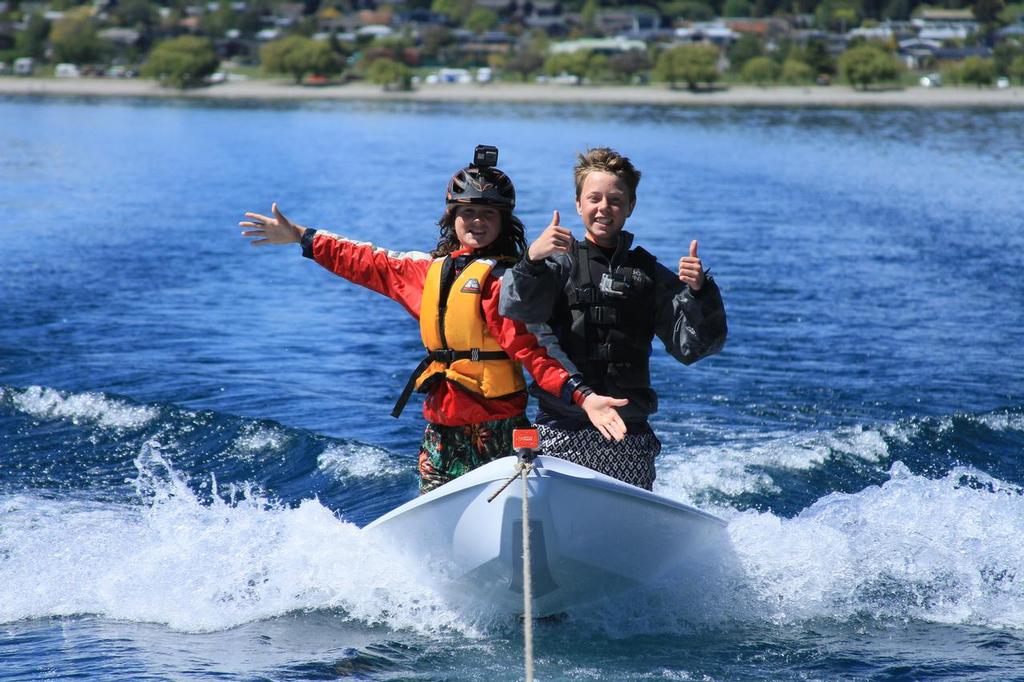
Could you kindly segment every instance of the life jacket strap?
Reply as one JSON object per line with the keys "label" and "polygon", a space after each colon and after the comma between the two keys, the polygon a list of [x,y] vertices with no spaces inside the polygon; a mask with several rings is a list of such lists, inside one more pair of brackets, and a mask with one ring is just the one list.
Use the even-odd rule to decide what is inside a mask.
{"label": "life jacket strap", "polygon": [[474,362],[489,360],[506,360],[510,358],[505,351],[483,351],[477,348],[469,350],[463,350],[441,349],[429,351],[413,371],[405,386],[390,415],[398,419],[415,389],[416,382],[426,369],[434,362],[439,362],[449,365],[458,360],[470,360]]}

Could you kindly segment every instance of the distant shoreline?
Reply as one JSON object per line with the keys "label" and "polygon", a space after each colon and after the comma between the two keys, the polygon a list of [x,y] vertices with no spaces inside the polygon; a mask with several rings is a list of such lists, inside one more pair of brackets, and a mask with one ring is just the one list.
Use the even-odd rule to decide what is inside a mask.
{"label": "distant shoreline", "polygon": [[322,86],[303,86],[285,81],[257,80],[224,83],[187,91],[164,88],[149,80],[25,78],[0,76],[0,96],[65,97],[166,98],[229,101],[259,100],[266,101],[366,101],[642,105],[694,107],[931,108],[1024,108],[1024,86],[1002,89],[967,87],[911,88],[863,92],[844,86],[764,87],[737,85],[706,92],[693,92],[683,89],[674,90],[663,86],[587,86],[500,83],[461,85],[423,85],[410,92],[384,91],[378,86],[362,83]]}

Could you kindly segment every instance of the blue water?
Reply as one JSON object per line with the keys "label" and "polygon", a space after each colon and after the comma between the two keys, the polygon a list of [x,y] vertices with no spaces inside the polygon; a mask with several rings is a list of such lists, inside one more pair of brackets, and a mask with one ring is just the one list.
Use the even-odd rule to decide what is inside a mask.
{"label": "blue water", "polygon": [[397,305],[327,274],[290,247],[252,248],[235,227],[244,210],[267,211],[273,200],[294,220],[393,248],[426,250],[434,244],[445,182],[478,142],[496,144],[519,192],[520,215],[536,236],[556,207],[572,225],[572,155],[588,145],[612,145],[629,154],[644,174],[631,226],[645,247],[669,263],[693,240],[723,287],[731,334],[723,354],[684,368],[656,349],[652,373],[663,404],[653,423],[664,442],[656,491],[725,517],[736,555],[733,581],[707,596],[710,607],[694,610],[668,587],[537,624],[538,680],[1024,680],[1024,223],[1024,112],[665,109],[640,107],[363,104],[240,106],[112,101],[0,99],[0,679],[510,680],[522,677],[520,623],[460,611],[357,529],[415,494],[414,458],[423,423],[415,408],[396,421],[386,415],[420,352],[416,326]]}

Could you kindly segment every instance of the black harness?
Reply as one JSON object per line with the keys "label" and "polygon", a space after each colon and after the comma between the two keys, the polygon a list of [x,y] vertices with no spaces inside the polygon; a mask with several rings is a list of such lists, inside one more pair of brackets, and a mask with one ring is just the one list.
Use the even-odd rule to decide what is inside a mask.
{"label": "black harness", "polygon": [[[457,360],[469,359],[473,361],[490,360],[503,360],[509,357],[504,351],[483,351],[476,348],[468,350],[457,350],[449,349],[445,335],[445,315],[452,286],[457,275],[474,259],[466,254],[453,259],[449,254],[442,265],[439,289],[439,333],[443,348],[429,351],[413,371],[390,415],[396,418],[400,416],[415,389],[416,382],[426,369],[435,361],[450,365]],[[425,391],[430,389],[426,384],[434,381],[432,376],[420,389]]]}
{"label": "black harness", "polygon": [[583,373],[591,387],[600,392],[606,380],[622,388],[644,387],[649,385],[649,360],[655,320],[654,297],[655,257],[641,247],[628,251],[623,243],[610,258],[600,247],[585,241],[576,241],[573,247],[573,260],[576,266],[564,299],[560,299],[561,309],[556,308],[553,327],[570,359]]}

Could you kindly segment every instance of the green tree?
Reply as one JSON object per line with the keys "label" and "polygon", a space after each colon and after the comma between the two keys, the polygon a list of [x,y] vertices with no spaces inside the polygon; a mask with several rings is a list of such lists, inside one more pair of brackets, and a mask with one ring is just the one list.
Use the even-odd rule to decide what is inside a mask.
{"label": "green tree", "polygon": [[477,7],[470,13],[465,22],[465,27],[475,33],[480,34],[492,29],[497,25],[499,17],[496,13],[489,9],[481,7]]}
{"label": "green tree", "polygon": [[31,57],[35,59],[41,59],[45,56],[46,42],[51,29],[51,24],[39,13],[33,13],[28,18],[24,29],[16,34],[15,38],[14,53],[16,57]]}
{"label": "green tree", "polygon": [[763,56],[759,56],[749,59],[743,66],[741,72],[741,76],[744,81],[757,84],[762,86],[777,80],[779,75],[779,67],[771,58]]}
{"label": "green tree", "polygon": [[943,82],[950,85],[961,85],[963,82],[963,72],[962,63],[953,62],[945,65],[941,71]]}
{"label": "green tree", "polygon": [[673,87],[680,81],[686,82],[690,89],[696,89],[702,82],[711,86],[718,78],[717,62],[719,55],[718,49],[714,45],[698,44],[677,46],[666,50],[659,55],[654,74],[657,79],[668,83]]}
{"label": "green tree", "polygon": [[301,83],[304,77],[311,74],[326,76],[338,75],[343,70],[344,64],[342,57],[330,48],[330,44],[301,36],[293,35],[265,44],[260,50],[261,69],[266,73],[289,74],[294,78],[296,83]]}
{"label": "green tree", "polygon": [[874,83],[895,80],[900,72],[900,64],[889,52],[874,44],[863,44],[848,50],[839,57],[839,69],[842,75],[855,87],[866,89]]}
{"label": "green tree", "polygon": [[971,7],[972,13],[979,23],[985,26],[991,26],[999,23],[1000,14],[1005,8],[1004,0],[976,0]]}
{"label": "green tree", "polygon": [[545,73],[550,76],[558,76],[564,74],[571,75],[582,81],[591,70],[590,61],[594,53],[589,50],[578,50],[570,53],[558,53],[550,55],[545,61],[543,68]]}
{"label": "green tree", "polygon": [[193,36],[183,36],[159,43],[152,51],[142,70],[143,76],[155,78],[165,85],[180,88],[193,87],[202,84],[205,78],[217,70],[219,61],[209,40]]}
{"label": "green tree", "polygon": [[611,56],[608,60],[608,68],[610,73],[615,80],[628,83],[633,81],[644,72],[649,71],[654,65],[645,50],[629,50]]}
{"label": "green tree", "polygon": [[760,39],[756,36],[749,34],[743,34],[729,49],[727,54],[730,64],[730,70],[735,73],[741,73],[746,63],[750,60],[756,57],[763,56],[764,52]]}
{"label": "green tree", "polygon": [[580,12],[580,21],[583,27],[588,31],[593,31],[596,27],[596,23],[597,15],[600,10],[600,6],[597,0],[586,0]]}
{"label": "green tree", "polygon": [[407,66],[397,61],[387,58],[378,58],[371,63],[367,71],[367,78],[373,83],[380,85],[386,90],[410,90],[412,86],[412,72]]}
{"label": "green tree", "polygon": [[1008,76],[1016,79],[1024,86],[1024,56],[1018,56],[1012,61],[1008,70]]}
{"label": "green tree", "polygon": [[230,29],[235,27],[238,17],[227,0],[220,0],[215,10],[204,12],[200,20],[202,33],[209,36],[221,37]]}
{"label": "green tree", "polygon": [[450,30],[446,27],[442,26],[427,26],[422,29],[420,35],[423,58],[429,62],[444,62],[443,56],[447,48],[455,43]]}
{"label": "green tree", "polygon": [[433,0],[431,7],[432,11],[446,16],[455,23],[461,25],[469,14],[473,6],[473,0]]}
{"label": "green tree", "polygon": [[537,72],[544,66],[545,60],[544,55],[531,44],[522,47],[509,57],[505,65],[505,70],[517,75],[519,79],[524,81]]}
{"label": "green tree", "polygon": [[829,52],[824,40],[815,38],[808,41],[801,54],[795,56],[809,65],[815,76],[825,74],[830,76],[836,74],[836,63],[832,56]]}
{"label": "green tree", "polygon": [[86,64],[99,62],[112,51],[112,44],[99,38],[92,17],[91,7],[82,6],[67,11],[62,18],[54,22],[50,32],[50,41],[53,47],[56,60],[60,62],[68,62],[76,64]]}
{"label": "green tree", "polygon": [[783,81],[788,84],[793,85],[810,82],[814,79],[815,75],[813,68],[808,64],[794,57],[789,57],[783,64],[781,68],[781,76]]}
{"label": "green tree", "polygon": [[821,28],[845,33],[846,31],[860,24],[862,8],[860,0],[822,0],[815,10],[815,22]]}
{"label": "green tree", "polygon": [[1010,66],[1015,58],[1024,54],[1024,47],[1017,43],[1008,41],[1004,41],[996,45],[993,51],[993,59],[996,75],[1009,75]]}
{"label": "green tree", "polygon": [[113,11],[113,22],[119,26],[136,28],[148,30],[157,25],[159,17],[156,9],[156,5],[148,0],[120,0],[116,5]]}
{"label": "green tree", "polygon": [[709,21],[715,18],[715,11],[710,5],[699,0],[672,0],[659,4],[659,10],[662,16],[668,19],[669,25],[677,19],[692,21]]}
{"label": "green tree", "polygon": [[725,0],[722,12],[722,16],[727,17],[747,17],[751,16],[752,10],[752,4],[747,0]]}
{"label": "green tree", "polygon": [[962,79],[965,84],[974,84],[979,87],[991,85],[995,77],[995,70],[993,60],[975,56],[971,56],[963,60],[962,67]]}
{"label": "green tree", "polygon": [[1024,4],[1017,3],[1008,5],[999,13],[999,22],[1005,25],[1016,23],[1024,16]]}
{"label": "green tree", "polygon": [[909,0],[889,0],[882,12],[882,18],[887,20],[904,21],[910,19],[910,5]]}

